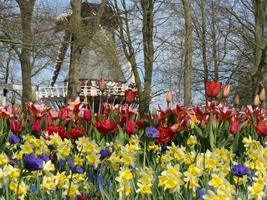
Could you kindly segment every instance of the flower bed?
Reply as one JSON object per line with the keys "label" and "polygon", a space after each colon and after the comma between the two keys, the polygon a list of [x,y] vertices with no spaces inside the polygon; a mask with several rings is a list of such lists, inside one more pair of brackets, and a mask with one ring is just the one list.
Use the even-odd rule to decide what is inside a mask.
{"label": "flower bed", "polygon": [[228,107],[222,103],[211,101],[203,106],[184,107],[177,105],[166,110],[158,109],[145,116],[141,119],[131,102],[118,106],[113,107],[108,104],[103,104],[102,114],[93,114],[86,104],[76,100],[61,108],[58,112],[43,105],[35,104],[27,104],[23,111],[15,106],[0,108],[0,141],[1,145],[0,164],[0,193],[4,199],[150,199],[238,199],[262,199],[266,193],[267,163],[267,150],[264,139],[267,134],[267,112],[263,108],[248,106],[241,108]]}

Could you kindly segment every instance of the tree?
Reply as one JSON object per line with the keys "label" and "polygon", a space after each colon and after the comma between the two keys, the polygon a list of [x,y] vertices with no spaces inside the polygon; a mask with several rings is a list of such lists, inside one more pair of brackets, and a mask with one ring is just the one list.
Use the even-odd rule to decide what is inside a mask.
{"label": "tree", "polygon": [[21,64],[22,78],[22,88],[23,86],[22,101],[23,103],[27,102],[31,100],[32,92],[31,76],[32,68],[31,61],[32,41],[33,37],[31,24],[32,22],[33,11],[35,3],[35,0],[27,0],[29,1],[21,0],[17,0],[20,10],[20,14],[22,33],[22,44],[21,51],[19,55],[19,59]]}
{"label": "tree", "polygon": [[192,45],[192,12],[190,2],[190,0],[182,0],[184,10],[185,24],[185,38],[184,47],[185,51],[184,70],[184,105],[189,106],[187,105],[191,105],[192,101],[192,52],[193,54]]}
{"label": "tree", "polygon": [[254,0],[254,6],[255,26],[255,71],[252,75],[253,84],[254,94],[255,95],[259,93],[261,87],[260,82],[263,81],[263,71],[264,65],[266,68],[266,62],[267,52],[266,54],[267,48],[267,42],[265,42],[264,33],[264,27],[266,19],[266,15],[265,10],[266,3],[263,2],[265,1],[258,0]]}
{"label": "tree", "polygon": [[142,15],[143,17],[142,22],[143,20],[143,26],[142,30],[143,36],[143,43],[144,65],[145,70],[144,81],[144,88],[143,92],[139,91],[140,104],[139,111],[141,115],[148,112],[149,110],[149,106],[151,99],[151,89],[152,77],[154,58],[153,34],[153,20],[154,0],[141,0]]}
{"label": "tree", "polygon": [[72,34],[71,39],[71,56],[69,69],[68,90],[68,95],[67,99],[74,99],[77,95],[77,88],[76,86],[79,80],[78,74],[79,68],[78,70],[79,64],[79,59],[81,52],[81,36],[80,38],[81,33],[79,32],[83,31],[81,29],[81,0],[71,0],[72,13],[70,21],[70,25]]}
{"label": "tree", "polygon": [[[133,4],[131,9],[129,10],[125,0],[121,0],[122,9],[119,6],[117,0],[114,0],[114,8],[118,13],[122,12],[124,15],[123,19],[123,23],[119,24],[119,32],[118,36],[125,56],[130,64],[133,73],[138,94],[139,98],[139,112],[142,117],[143,115],[149,111],[149,107],[151,100],[151,89],[153,69],[154,59],[154,46],[153,42],[154,24],[154,16],[155,12],[154,8],[156,1],[154,0],[140,0],[140,2]],[[134,8],[138,8],[138,10],[141,14],[140,18],[142,22],[142,32],[141,30],[142,37],[142,41],[138,44],[143,46],[142,50],[144,59],[143,62],[143,69],[139,69],[137,62],[137,48],[134,44],[133,38],[130,25],[130,16],[131,10],[134,10]],[[140,71],[143,72],[143,79],[140,75]]]}

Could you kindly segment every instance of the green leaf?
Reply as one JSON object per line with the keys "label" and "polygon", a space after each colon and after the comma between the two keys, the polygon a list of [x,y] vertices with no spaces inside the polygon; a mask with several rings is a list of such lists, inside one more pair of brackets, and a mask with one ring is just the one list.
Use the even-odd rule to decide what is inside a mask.
{"label": "green leaf", "polygon": [[117,125],[119,132],[118,130],[118,135],[116,136],[116,140],[122,143],[124,143],[124,142],[126,138],[125,134],[122,128],[118,125],[118,127]]}
{"label": "green leaf", "polygon": [[196,132],[197,136],[201,137],[202,138],[206,138],[203,134],[202,130],[196,125],[194,125],[194,131]]}

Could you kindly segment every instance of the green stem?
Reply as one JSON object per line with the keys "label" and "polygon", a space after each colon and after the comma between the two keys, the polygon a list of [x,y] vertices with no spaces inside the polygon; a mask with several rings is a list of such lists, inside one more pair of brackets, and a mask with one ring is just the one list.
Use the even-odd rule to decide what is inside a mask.
{"label": "green stem", "polygon": [[69,194],[70,190],[73,177],[73,172],[71,172],[71,177],[70,178],[68,190],[67,194],[67,198],[69,198]]}
{"label": "green stem", "polygon": [[6,184],[5,187],[5,196],[6,200],[9,200],[9,193],[8,184]]}
{"label": "green stem", "polygon": [[214,120],[213,115],[213,113],[210,114],[209,127],[209,139],[211,151],[213,151],[215,148],[215,137],[213,131],[213,118]]}
{"label": "green stem", "polygon": [[16,199],[19,200],[19,193],[18,195],[19,191],[19,187],[23,174],[22,168],[20,171],[20,175],[18,181],[16,191]]}
{"label": "green stem", "polygon": [[144,150],[143,163],[143,169],[145,169],[146,163],[146,140],[145,138],[144,146]]}

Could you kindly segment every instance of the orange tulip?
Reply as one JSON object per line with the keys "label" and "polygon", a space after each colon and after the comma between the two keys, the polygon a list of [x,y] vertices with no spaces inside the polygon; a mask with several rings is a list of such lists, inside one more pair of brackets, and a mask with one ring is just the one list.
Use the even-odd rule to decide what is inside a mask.
{"label": "orange tulip", "polygon": [[239,105],[240,101],[240,95],[237,93],[234,97],[233,102],[235,105]]}
{"label": "orange tulip", "polygon": [[266,100],[266,95],[265,90],[266,89],[262,88],[259,95],[260,101],[262,101],[262,102]]}
{"label": "orange tulip", "polygon": [[230,84],[228,83],[224,86],[223,93],[223,97],[225,97],[225,98],[229,96],[230,92]]}
{"label": "orange tulip", "polygon": [[166,101],[168,104],[172,102],[172,99],[173,95],[171,90],[169,90],[166,95]]}
{"label": "orange tulip", "polygon": [[103,77],[102,76],[99,80],[99,88],[101,92],[105,92],[104,91],[106,88],[106,83]]}
{"label": "orange tulip", "polygon": [[260,104],[260,98],[258,94],[254,97],[254,106],[259,106]]}

